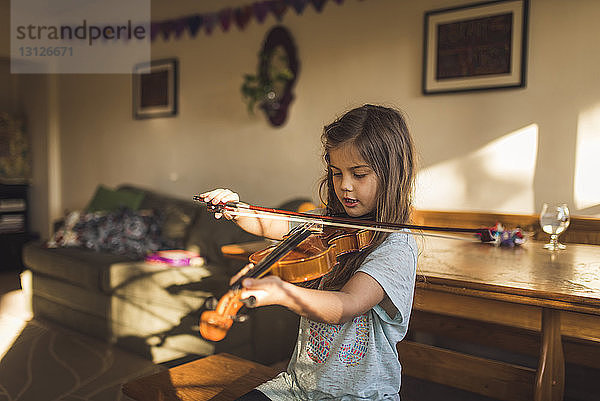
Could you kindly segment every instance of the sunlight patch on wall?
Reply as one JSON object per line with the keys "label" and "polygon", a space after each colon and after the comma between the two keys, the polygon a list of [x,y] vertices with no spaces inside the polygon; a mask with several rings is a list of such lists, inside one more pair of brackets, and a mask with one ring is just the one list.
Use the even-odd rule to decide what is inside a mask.
{"label": "sunlight patch on wall", "polygon": [[510,213],[533,213],[535,208],[533,185],[537,155],[538,133],[538,124],[531,124],[498,139],[478,150],[464,156],[448,160],[423,169],[418,172],[416,184],[415,204],[418,209],[446,210],[474,210]]}
{"label": "sunlight patch on wall", "polygon": [[594,107],[580,114],[578,120],[574,185],[574,200],[577,209],[583,209],[600,204],[600,187],[598,177],[598,173],[600,170],[600,103]]}
{"label": "sunlight patch on wall", "polygon": [[463,168],[461,164],[455,160],[443,162],[419,171],[416,179],[415,206],[420,209],[452,209],[461,204],[466,197],[467,189],[466,177],[462,173]]}

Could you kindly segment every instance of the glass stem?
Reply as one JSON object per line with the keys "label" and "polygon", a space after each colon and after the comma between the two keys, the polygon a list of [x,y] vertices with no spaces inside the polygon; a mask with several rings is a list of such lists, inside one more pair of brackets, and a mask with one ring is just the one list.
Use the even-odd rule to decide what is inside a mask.
{"label": "glass stem", "polygon": [[551,238],[550,240],[554,247],[556,247],[558,243],[558,235],[556,234],[551,234]]}

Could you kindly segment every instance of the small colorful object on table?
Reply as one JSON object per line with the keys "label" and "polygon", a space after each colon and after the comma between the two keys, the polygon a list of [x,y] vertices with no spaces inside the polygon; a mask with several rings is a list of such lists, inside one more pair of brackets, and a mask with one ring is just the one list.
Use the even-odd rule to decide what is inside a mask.
{"label": "small colorful object on table", "polygon": [[495,246],[499,246],[512,247],[524,244],[530,234],[524,232],[518,227],[512,230],[507,230],[499,221],[493,226],[488,228],[492,235],[495,240],[493,243]]}
{"label": "small colorful object on table", "polygon": [[204,265],[204,259],[196,252],[181,250],[166,250],[162,251],[156,251],[146,256],[145,262],[165,264],[176,267],[185,266],[200,266]]}

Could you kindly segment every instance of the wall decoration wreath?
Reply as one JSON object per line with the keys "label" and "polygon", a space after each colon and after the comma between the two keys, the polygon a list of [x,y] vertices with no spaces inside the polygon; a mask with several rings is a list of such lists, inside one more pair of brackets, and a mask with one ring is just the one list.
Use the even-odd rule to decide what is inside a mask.
{"label": "wall decoration wreath", "polygon": [[247,105],[249,112],[253,112],[256,104],[262,109],[270,123],[277,127],[283,125],[287,117],[289,107],[294,98],[293,89],[298,76],[299,66],[295,44],[289,31],[284,26],[276,26],[270,30],[265,39],[259,57],[258,71],[256,75],[246,74],[240,90]]}

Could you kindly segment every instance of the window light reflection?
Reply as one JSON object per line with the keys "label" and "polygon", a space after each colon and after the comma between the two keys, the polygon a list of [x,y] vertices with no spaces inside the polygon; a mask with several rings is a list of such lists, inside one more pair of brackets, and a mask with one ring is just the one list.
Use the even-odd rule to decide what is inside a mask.
{"label": "window light reflection", "polygon": [[538,124],[531,124],[504,136],[469,154],[435,164],[419,171],[417,178],[415,204],[418,209],[451,210],[482,210],[491,212],[534,213],[534,196],[533,185],[537,156],[538,133],[539,129]]}
{"label": "window light reflection", "polygon": [[581,113],[578,119],[574,182],[574,198],[576,209],[583,209],[600,204],[600,187],[597,176],[600,169],[600,103],[594,107]]}

